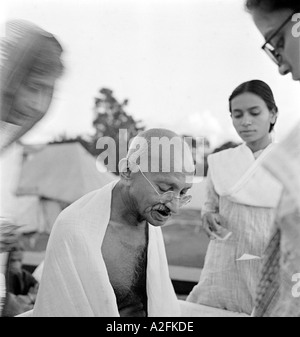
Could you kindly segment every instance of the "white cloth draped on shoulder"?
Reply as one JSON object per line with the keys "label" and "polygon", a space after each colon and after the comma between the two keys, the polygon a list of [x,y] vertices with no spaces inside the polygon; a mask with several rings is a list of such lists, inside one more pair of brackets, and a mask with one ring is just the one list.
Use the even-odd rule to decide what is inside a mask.
{"label": "white cloth draped on shoulder", "polygon": [[246,205],[260,207],[275,207],[278,205],[282,191],[282,185],[268,172],[261,166],[262,162],[266,161],[276,145],[272,143],[255,159],[254,155],[247,145],[243,144],[235,148],[219,152],[208,157],[208,162],[210,171],[216,192],[221,196],[226,197],[234,202]]}
{"label": "white cloth draped on shoulder", "polygon": [[300,123],[298,123],[290,133],[287,138],[283,141],[276,147],[276,151],[273,151],[267,161],[264,161],[263,166],[269,171],[280,181],[281,181],[284,187],[293,198],[298,209],[300,209],[300,174],[299,170],[300,166]]}
{"label": "white cloth draped on shoulder", "polygon": [[300,192],[300,123],[298,123],[270,156],[268,161],[263,164],[277,179],[281,181],[284,187],[284,193],[277,211],[275,223],[274,235],[268,246],[264,259],[260,282],[258,288],[256,305],[254,316],[273,317],[300,317],[300,298],[291,294],[297,287],[297,276],[300,270]]}
{"label": "white cloth draped on shoulder", "polygon": [[[85,316],[114,317],[119,315],[115,293],[110,283],[105,263],[101,251],[101,247],[110,217],[112,190],[117,182],[112,182],[101,189],[89,193],[64,210],[60,215],[54,225],[48,244],[41,283],[32,316],[74,316],[81,317]],[[170,279],[164,243],[161,229],[149,225],[149,235],[147,269],[147,280],[146,284],[148,300],[148,316],[180,316],[179,304]]]}

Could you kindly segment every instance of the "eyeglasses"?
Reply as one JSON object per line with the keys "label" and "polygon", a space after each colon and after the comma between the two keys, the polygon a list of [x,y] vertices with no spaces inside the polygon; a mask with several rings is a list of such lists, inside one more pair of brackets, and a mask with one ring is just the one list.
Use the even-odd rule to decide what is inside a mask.
{"label": "eyeglasses", "polygon": [[262,47],[262,48],[271,59],[278,65],[280,65],[282,61],[282,57],[279,51],[279,47],[275,46],[275,48],[272,44],[271,41],[282,29],[291,19],[296,12],[297,14],[297,11],[291,14],[279,27],[267,40]]}
{"label": "eyeglasses", "polygon": [[152,187],[156,193],[157,193],[160,198],[160,203],[166,204],[165,203],[171,202],[175,199],[179,202],[179,206],[181,207],[187,204],[191,201],[192,197],[191,195],[176,196],[176,193],[172,191],[168,191],[162,194],[157,191],[157,190],[151,182],[145,175],[141,170],[140,166],[138,165],[137,165],[140,171],[143,176],[148,182]]}

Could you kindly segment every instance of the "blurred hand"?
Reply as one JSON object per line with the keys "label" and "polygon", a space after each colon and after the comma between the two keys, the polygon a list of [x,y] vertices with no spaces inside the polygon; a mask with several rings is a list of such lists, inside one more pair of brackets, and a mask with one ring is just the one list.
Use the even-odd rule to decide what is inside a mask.
{"label": "blurred hand", "polygon": [[5,317],[13,317],[17,315],[21,314],[33,308],[33,304],[30,304],[28,298],[27,300],[26,296],[20,295],[15,295],[11,293],[7,292],[6,304],[4,310],[4,312],[2,312],[2,316]]}
{"label": "blurred hand", "polygon": [[9,219],[1,217],[0,220],[0,253],[7,252],[11,251],[13,247],[15,247],[18,241],[18,234],[17,230],[18,226],[14,225]]}
{"label": "blurred hand", "polygon": [[30,298],[32,303],[35,303],[39,287],[39,283],[36,283],[34,286],[29,289],[28,294],[29,298]]}
{"label": "blurred hand", "polygon": [[202,218],[202,227],[210,239],[212,240],[216,239],[214,233],[218,233],[220,231],[220,227],[226,228],[226,219],[218,213],[205,213]]}

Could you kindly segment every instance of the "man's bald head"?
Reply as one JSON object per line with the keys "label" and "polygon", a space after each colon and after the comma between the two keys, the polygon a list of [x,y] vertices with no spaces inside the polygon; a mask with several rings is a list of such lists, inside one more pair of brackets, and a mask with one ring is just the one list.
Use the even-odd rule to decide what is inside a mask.
{"label": "man's bald head", "polygon": [[191,149],[181,136],[170,130],[161,128],[152,128],[154,129],[149,129],[138,134],[131,142],[127,157],[128,160],[131,164],[131,169],[134,170],[136,165],[139,165],[144,172],[180,172],[189,174],[193,174],[195,169]]}

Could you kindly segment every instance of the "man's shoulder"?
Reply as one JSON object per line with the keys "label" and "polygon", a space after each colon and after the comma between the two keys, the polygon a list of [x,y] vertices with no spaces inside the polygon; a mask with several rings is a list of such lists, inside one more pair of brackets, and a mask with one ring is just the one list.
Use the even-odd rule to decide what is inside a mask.
{"label": "man's shoulder", "polygon": [[76,214],[78,212],[82,212],[82,208],[83,209],[91,203],[89,202],[91,202],[101,194],[104,187],[102,187],[102,188],[94,190],[84,195],[75,201],[63,210],[60,214],[60,215],[65,217],[72,216],[72,214]]}
{"label": "man's shoulder", "polygon": [[[96,222],[99,221],[99,215],[105,211],[109,210],[110,206],[110,200],[109,196],[114,185],[115,184],[109,183],[103,187],[90,192],[86,194],[74,202],[60,213],[55,224],[56,228],[58,222],[61,227],[63,223],[63,225],[68,226],[68,224],[74,226],[78,223],[86,222],[92,222],[94,218]],[[108,207],[104,207],[105,204]]]}

